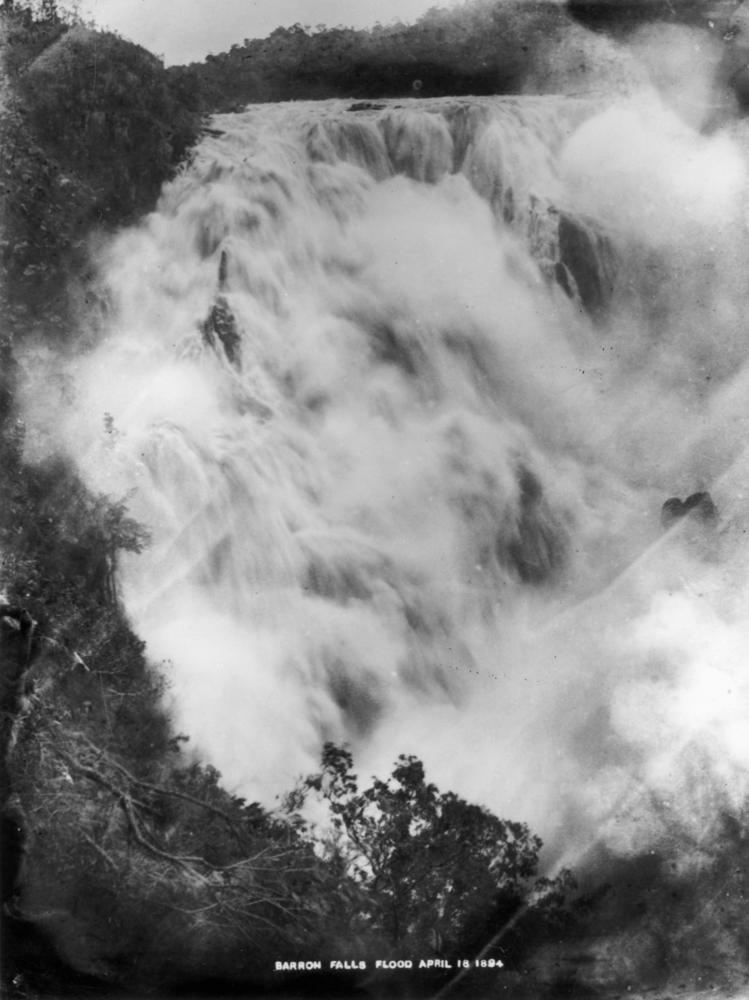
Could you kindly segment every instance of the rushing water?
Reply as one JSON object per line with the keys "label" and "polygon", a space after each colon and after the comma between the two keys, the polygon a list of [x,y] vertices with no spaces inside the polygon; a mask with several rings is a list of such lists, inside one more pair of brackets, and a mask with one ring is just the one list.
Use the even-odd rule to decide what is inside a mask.
{"label": "rushing water", "polygon": [[[145,223],[114,240],[101,267],[109,304],[103,332],[67,369],[65,394],[75,406],[51,407],[54,380],[44,363],[45,414],[29,399],[29,419],[53,437],[63,435],[94,488],[130,498],[130,510],[153,534],[150,548],[121,565],[121,594],[152,659],[166,672],[177,725],[240,793],[268,802],[315,766],[323,740],[349,741],[362,773],[383,772],[400,752],[422,756],[430,779],[537,829],[559,862],[572,862],[601,836],[615,849],[639,849],[668,834],[669,823],[707,837],[716,804],[740,801],[749,754],[747,530],[747,297],[746,170],[739,131],[703,137],[659,103],[587,101],[548,97],[416,101],[352,108],[349,102],[263,106],[221,117]],[[717,524],[691,516],[665,532],[659,516],[664,499],[709,489],[719,513]]]}

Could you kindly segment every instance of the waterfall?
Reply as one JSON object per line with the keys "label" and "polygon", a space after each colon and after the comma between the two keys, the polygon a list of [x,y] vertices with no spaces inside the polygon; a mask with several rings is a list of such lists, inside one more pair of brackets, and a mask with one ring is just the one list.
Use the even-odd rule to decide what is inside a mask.
{"label": "waterfall", "polygon": [[[661,105],[548,96],[354,104],[343,101],[261,106],[219,117],[148,219],[111,241],[100,264],[108,315],[72,361],[35,359],[27,396],[29,421],[69,447],[91,486],[122,498],[153,538],[149,549],[121,564],[120,591],[149,655],[165,674],[177,726],[238,792],[268,802],[315,766],[323,740],[348,741],[362,774],[384,771],[400,752],[421,755],[431,779],[512,818],[529,821],[560,855],[603,835],[615,846],[640,847],[659,832],[651,798],[678,798],[687,824],[703,823],[707,793],[729,800],[746,792],[747,647],[747,393],[745,160],[740,129],[703,137]],[[688,516],[666,531],[659,520],[663,500],[709,489],[720,515],[713,525]],[[74,401],[40,407],[34,379],[52,384],[61,364]]]}

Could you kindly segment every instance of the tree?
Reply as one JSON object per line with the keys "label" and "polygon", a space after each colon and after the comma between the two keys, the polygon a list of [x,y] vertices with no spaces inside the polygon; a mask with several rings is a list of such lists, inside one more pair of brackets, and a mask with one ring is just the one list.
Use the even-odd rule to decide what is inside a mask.
{"label": "tree", "polygon": [[77,24],[41,53],[27,69],[20,82],[24,102],[37,135],[66,171],[77,172],[91,183],[106,215],[137,210],[154,197],[161,185],[197,135],[198,121],[169,87],[169,77],[159,59],[143,49],[111,33],[94,31]]}
{"label": "tree", "polygon": [[[328,806],[334,833],[326,848],[329,861],[337,860],[343,870],[365,890],[370,929],[393,949],[455,957],[467,946],[484,948],[503,926],[533,912],[534,918],[560,908],[573,881],[567,871],[553,880],[534,879],[541,842],[523,823],[501,820],[481,806],[470,804],[452,792],[442,793],[426,779],[423,765],[417,757],[400,755],[388,780],[373,779],[371,786],[360,792],[351,752],[328,742],[323,749],[321,772],[306,779],[294,804],[299,806],[308,792],[316,793]],[[506,948],[499,942],[492,953],[506,955]]]}

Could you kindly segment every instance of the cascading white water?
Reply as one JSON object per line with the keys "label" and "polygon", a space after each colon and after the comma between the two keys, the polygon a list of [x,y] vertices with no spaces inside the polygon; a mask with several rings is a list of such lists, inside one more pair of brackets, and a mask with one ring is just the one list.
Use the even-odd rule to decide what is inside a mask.
{"label": "cascading white water", "polygon": [[[546,97],[390,103],[351,111],[345,102],[264,106],[218,118],[188,167],[164,192],[156,213],[112,242],[101,269],[112,306],[102,338],[71,365],[76,406],[37,412],[29,390],[29,420],[55,439],[63,435],[93,487],[130,499],[130,511],[152,532],[153,545],[121,566],[121,591],[137,631],[168,676],[177,724],[238,792],[268,802],[315,766],[323,740],[349,741],[361,773],[384,772],[399,752],[421,755],[430,778],[512,818],[526,820],[567,859],[600,835],[616,846],[640,846],[660,834],[649,798],[665,799],[698,830],[714,797],[743,795],[749,691],[743,656],[749,650],[745,431],[749,414],[747,386],[745,168],[737,135],[700,136],[653,100],[643,106]],[[709,488],[721,512],[718,529],[687,521],[664,536],[658,520],[664,499]]]}

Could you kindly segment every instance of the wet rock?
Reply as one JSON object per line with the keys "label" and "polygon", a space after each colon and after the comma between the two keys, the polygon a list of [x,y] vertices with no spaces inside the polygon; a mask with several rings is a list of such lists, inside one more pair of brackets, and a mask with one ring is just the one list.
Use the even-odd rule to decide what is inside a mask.
{"label": "wet rock", "polygon": [[664,528],[668,528],[675,522],[685,516],[686,512],[683,502],[676,496],[665,501],[661,509],[661,524]]}
{"label": "wet rock", "polygon": [[714,522],[717,518],[717,509],[709,493],[707,492],[698,492],[691,495],[684,501],[684,505],[688,513],[692,513],[697,516],[701,521]]}
{"label": "wet rock", "polygon": [[661,509],[661,523],[664,528],[669,528],[688,516],[695,520],[711,525],[717,521],[718,511],[709,493],[704,491],[700,491],[692,494],[683,501],[677,497],[672,497],[665,501]]}
{"label": "wet rock", "polygon": [[588,225],[566,213],[560,211],[558,227],[558,247],[559,259],[555,266],[555,280],[569,296],[574,298],[576,294],[587,313],[595,318],[604,312],[609,303],[613,288],[613,250],[606,237],[593,231]]}
{"label": "wet rock", "polygon": [[564,563],[567,549],[566,534],[555,518],[538,479],[529,469],[521,468],[520,473],[520,513],[515,536],[505,548],[498,544],[497,555],[501,562],[509,562],[524,583],[537,585],[549,580]]}
{"label": "wet rock", "polygon": [[366,111],[378,111],[383,109],[387,106],[382,103],[377,103],[366,101],[359,102],[356,102],[350,106],[347,110],[351,112]]}
{"label": "wet rock", "polygon": [[218,294],[207,318],[201,326],[204,341],[210,346],[217,350],[220,346],[229,362],[237,368],[241,368],[241,339],[238,331],[235,317],[226,297],[223,293],[227,282],[228,261],[226,251],[222,251],[220,259],[218,277]]}
{"label": "wet rock", "polygon": [[218,288],[220,292],[224,292],[226,287],[228,272],[228,255],[226,250],[222,250],[220,257],[218,276]]}

